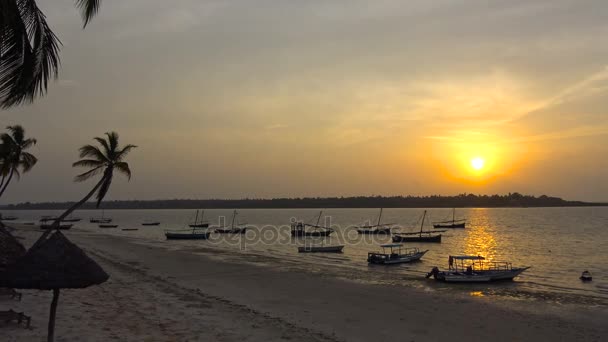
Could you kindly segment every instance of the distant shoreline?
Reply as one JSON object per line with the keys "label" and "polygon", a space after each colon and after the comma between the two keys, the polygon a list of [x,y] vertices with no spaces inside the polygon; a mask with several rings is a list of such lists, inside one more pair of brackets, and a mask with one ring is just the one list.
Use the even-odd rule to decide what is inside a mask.
{"label": "distant shoreline", "polygon": [[[560,198],[543,195],[538,197],[516,193],[512,193],[505,195],[478,195],[466,194],[454,196],[393,196],[389,197],[379,196],[297,198],[251,199],[206,199],[202,200],[188,199],[156,200],[128,200],[106,201],[101,205],[105,209],[196,209],[202,208],[215,209],[230,209],[234,208],[251,209],[301,209],[324,208],[429,208],[515,208],[538,207],[581,207],[608,206],[608,203],[602,203],[564,200]],[[74,202],[49,202],[33,203],[27,202],[0,206],[0,210],[59,210],[66,209],[71,206]],[[94,202],[88,202],[80,209],[95,209]]]}

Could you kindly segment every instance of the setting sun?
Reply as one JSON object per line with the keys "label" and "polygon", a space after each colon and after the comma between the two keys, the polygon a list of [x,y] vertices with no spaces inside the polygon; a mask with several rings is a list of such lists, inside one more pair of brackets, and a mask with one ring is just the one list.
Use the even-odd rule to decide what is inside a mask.
{"label": "setting sun", "polygon": [[471,164],[472,168],[476,170],[480,170],[484,167],[485,161],[485,160],[479,157],[478,157],[471,159]]}

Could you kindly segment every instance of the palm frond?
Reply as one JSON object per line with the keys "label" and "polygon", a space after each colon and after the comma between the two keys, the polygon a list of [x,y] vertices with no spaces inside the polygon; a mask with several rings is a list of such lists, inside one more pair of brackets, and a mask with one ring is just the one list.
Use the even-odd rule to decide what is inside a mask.
{"label": "palm frond", "polygon": [[97,197],[97,202],[96,206],[98,209],[100,204],[103,199],[104,199],[108,192],[109,191],[113,176],[111,169],[106,169],[104,176],[104,180],[102,184],[97,192],[96,199]]}
{"label": "palm frond", "polygon": [[73,167],[97,167],[106,165],[106,163],[105,162],[94,159],[82,159],[72,164]]}
{"label": "palm frond", "polygon": [[130,145],[126,145],[123,149],[119,150],[116,154],[116,160],[121,161],[124,157],[125,159],[126,155],[133,149],[138,147],[136,145],[128,144]]}
{"label": "palm frond", "polygon": [[101,161],[110,162],[110,161],[98,147],[91,145],[83,145],[79,150],[80,154],[80,158],[90,157],[91,158],[96,159]]}
{"label": "palm frond", "polygon": [[10,135],[13,140],[17,145],[21,145],[24,140],[25,135],[25,131],[23,127],[20,125],[15,125],[13,126],[7,126],[6,128],[10,133]]}
{"label": "palm frond", "polygon": [[27,149],[33,146],[37,143],[37,140],[33,138],[31,138],[24,140],[21,144],[21,148],[23,149]]}
{"label": "palm frond", "polygon": [[[106,132],[105,135],[107,136],[110,149],[111,152],[112,150],[112,153],[116,153],[118,148],[119,138],[119,134],[113,131],[111,132]],[[115,158],[115,155],[112,155],[112,158]]]}
{"label": "palm frond", "polygon": [[0,49],[1,58],[0,63],[0,106],[7,108],[26,102],[32,102],[35,97],[44,95],[47,91],[48,83],[51,78],[57,78],[59,65],[59,47],[61,43],[58,38],[47,24],[45,15],[39,9],[34,0],[20,0],[16,1],[4,0],[0,2],[0,34],[2,38]]}
{"label": "palm frond", "polygon": [[81,10],[81,14],[84,22],[84,27],[88,26],[87,25],[96,14],[98,12],[100,5],[100,0],[76,0],[77,7]]}
{"label": "palm frond", "polygon": [[21,154],[21,158],[19,164],[21,167],[24,173],[25,173],[31,170],[36,164],[38,160],[35,156],[27,152],[22,152]]}
{"label": "palm frond", "polygon": [[127,176],[128,180],[132,179],[131,178],[131,171],[129,167],[128,163],[124,162],[118,162],[114,164],[114,168],[119,172],[122,173]]}
{"label": "palm frond", "polygon": [[82,182],[87,180],[95,176],[104,171],[103,165],[102,165],[76,176],[74,179],[75,182]]}
{"label": "palm frond", "polygon": [[111,156],[112,152],[110,147],[108,143],[104,138],[98,137],[94,137],[94,141],[95,139],[103,148],[103,152],[104,152],[106,157],[111,160],[112,158]]}

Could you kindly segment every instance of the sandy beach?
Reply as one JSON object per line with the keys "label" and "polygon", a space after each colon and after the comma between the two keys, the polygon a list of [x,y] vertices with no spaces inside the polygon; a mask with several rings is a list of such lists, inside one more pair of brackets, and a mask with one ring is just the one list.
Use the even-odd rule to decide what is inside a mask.
{"label": "sandy beach", "polygon": [[[81,290],[63,290],[59,303],[56,330],[57,341],[343,341],[435,341],[456,340],[481,341],[549,340],[556,341],[599,341],[608,336],[606,322],[608,310],[605,306],[588,307],[519,300],[498,300],[494,298],[457,295],[452,293],[430,292],[414,288],[370,284],[334,278],[321,274],[275,266],[267,260],[247,263],[237,262],[224,255],[220,258],[213,257],[204,249],[187,251],[171,250],[168,245],[146,245],[130,239],[76,230],[66,232],[66,236],[87,251],[112,277],[105,284]],[[2,341],[39,341],[45,339],[49,305],[52,296],[49,291],[23,291],[23,301],[0,298],[0,310],[12,308],[32,316],[32,328],[2,323]],[[29,227],[17,227],[15,233],[28,247],[41,232]]]}

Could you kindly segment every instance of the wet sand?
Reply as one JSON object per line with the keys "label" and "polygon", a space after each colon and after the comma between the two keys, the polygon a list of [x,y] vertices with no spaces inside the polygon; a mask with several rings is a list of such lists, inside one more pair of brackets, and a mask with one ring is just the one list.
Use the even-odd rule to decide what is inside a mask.
{"label": "wet sand", "polygon": [[[256,259],[249,263],[236,262],[225,255],[220,258],[209,257],[204,252],[171,250],[168,243],[158,246],[146,245],[124,238],[74,230],[66,233],[69,238],[87,251],[112,276],[106,284],[81,290],[63,290],[59,301],[56,341],[273,341],[277,340],[306,341],[434,341],[457,340],[480,341],[548,340],[565,341],[599,341],[608,334],[608,308],[553,304],[537,301],[509,301],[486,297],[478,298],[397,286],[374,285],[329,277],[322,274],[297,271],[264,261],[264,265],[256,265]],[[0,298],[0,311],[11,307],[33,316],[32,329],[27,329],[11,324],[1,326],[2,337],[9,341],[37,341],[45,339],[51,292],[26,290],[22,302]],[[27,246],[41,233],[31,228],[19,227],[15,235],[24,237]]]}

